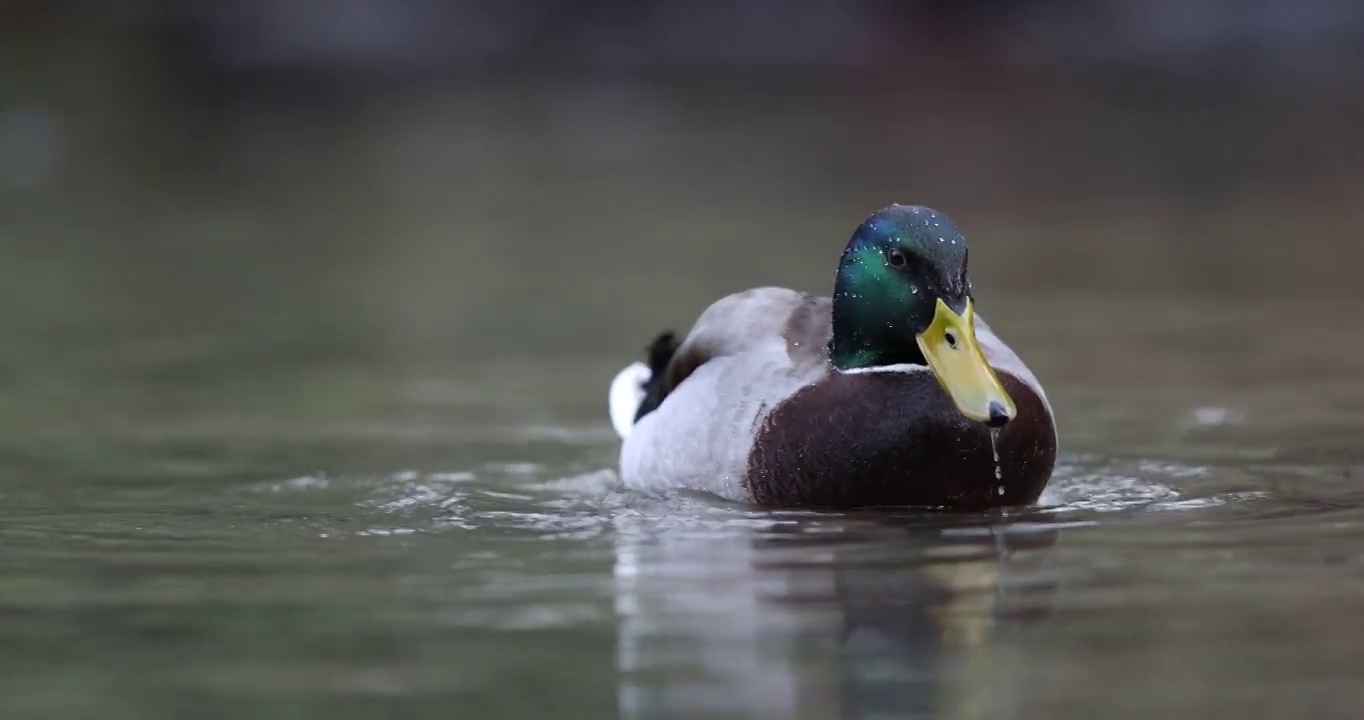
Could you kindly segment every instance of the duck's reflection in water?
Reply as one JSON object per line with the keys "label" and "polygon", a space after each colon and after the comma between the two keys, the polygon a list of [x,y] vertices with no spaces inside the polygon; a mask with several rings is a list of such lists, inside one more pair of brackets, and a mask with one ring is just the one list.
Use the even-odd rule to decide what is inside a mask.
{"label": "duck's reflection in water", "polygon": [[619,706],[622,717],[648,719],[676,717],[819,718],[1008,718],[1026,660],[1000,641],[1001,631],[1046,619],[1055,585],[1044,565],[1060,529],[977,517],[973,520],[867,514],[837,517],[804,516],[786,521],[739,516],[726,523],[678,521],[636,516],[619,519],[615,576],[618,631]]}

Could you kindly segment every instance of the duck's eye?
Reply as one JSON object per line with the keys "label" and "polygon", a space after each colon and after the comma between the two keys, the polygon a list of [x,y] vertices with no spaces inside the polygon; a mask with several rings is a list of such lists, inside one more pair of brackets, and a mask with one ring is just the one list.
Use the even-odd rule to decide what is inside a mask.
{"label": "duck's eye", "polygon": [[893,267],[902,267],[907,264],[907,259],[903,251],[898,248],[892,248],[886,251],[887,262]]}

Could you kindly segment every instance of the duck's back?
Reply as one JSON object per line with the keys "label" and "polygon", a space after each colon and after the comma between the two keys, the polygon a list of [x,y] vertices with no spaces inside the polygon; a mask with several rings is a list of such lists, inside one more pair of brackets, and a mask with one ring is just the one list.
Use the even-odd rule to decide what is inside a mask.
{"label": "duck's back", "polygon": [[784,288],[764,287],[737,293],[716,301],[702,313],[672,358],[661,379],[666,392],[660,405],[634,423],[623,443],[620,458],[621,478],[627,486],[647,490],[694,489],[734,500],[749,500],[745,477],[754,437],[770,410],[829,371],[826,346],[830,330],[830,300]]}

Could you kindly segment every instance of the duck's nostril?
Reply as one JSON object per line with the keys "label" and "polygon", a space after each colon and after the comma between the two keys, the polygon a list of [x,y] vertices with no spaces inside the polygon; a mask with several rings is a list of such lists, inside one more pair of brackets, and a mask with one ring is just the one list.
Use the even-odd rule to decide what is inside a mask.
{"label": "duck's nostril", "polygon": [[1003,427],[1011,419],[1007,413],[1002,403],[995,401],[991,401],[988,407],[988,412],[989,418],[987,422],[988,426],[995,428]]}

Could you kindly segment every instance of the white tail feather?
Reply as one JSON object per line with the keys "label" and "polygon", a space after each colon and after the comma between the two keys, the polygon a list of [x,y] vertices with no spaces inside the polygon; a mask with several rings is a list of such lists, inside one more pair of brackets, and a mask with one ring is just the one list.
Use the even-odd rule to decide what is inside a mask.
{"label": "white tail feather", "polygon": [[610,386],[608,398],[610,417],[615,430],[622,439],[626,438],[632,429],[634,417],[645,395],[644,386],[651,376],[651,372],[646,365],[640,362],[635,362],[621,370],[614,378]]}

